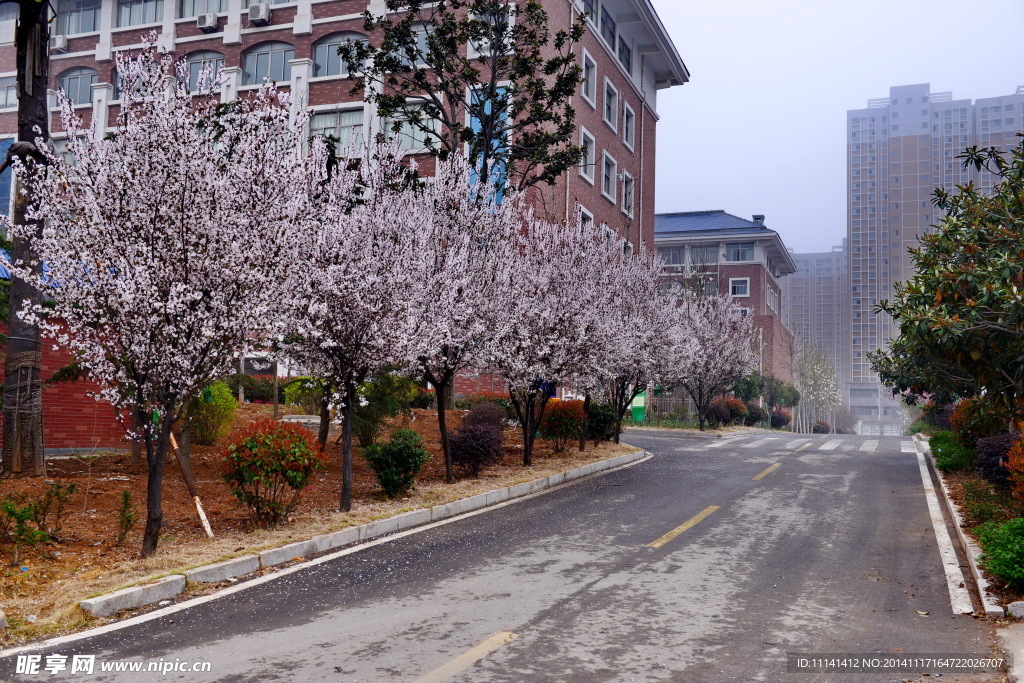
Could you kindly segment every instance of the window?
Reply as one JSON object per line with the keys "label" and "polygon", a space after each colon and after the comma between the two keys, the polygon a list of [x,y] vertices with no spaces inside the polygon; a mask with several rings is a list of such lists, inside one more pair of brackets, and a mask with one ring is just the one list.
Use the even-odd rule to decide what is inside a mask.
{"label": "window", "polygon": [[470,58],[490,55],[496,43],[499,49],[509,50],[511,46],[511,32],[513,28],[514,18],[511,11],[513,7],[507,5],[495,7],[490,11],[474,16],[480,23],[481,29],[485,24],[487,28],[479,43],[471,41],[467,54]]}
{"label": "window", "polygon": [[733,297],[749,297],[749,278],[729,278],[730,295]]}
{"label": "window", "polygon": [[617,172],[617,163],[612,157],[605,152],[603,160],[603,169],[601,191],[603,196],[615,204],[616,198]]}
{"label": "window", "polygon": [[623,140],[625,145],[632,151],[634,147],[635,137],[635,113],[627,103],[623,103]]}
{"label": "window", "polygon": [[583,0],[583,8],[585,13],[587,13],[589,19],[595,22],[596,18],[596,14],[597,0]]}
{"label": "window", "polygon": [[606,77],[604,91],[604,111],[603,116],[604,120],[613,130],[617,130],[618,118],[618,91]]}
{"label": "window", "polygon": [[291,80],[291,67],[289,63],[294,57],[294,46],[283,42],[268,42],[255,47],[244,54],[243,65],[243,85],[258,85],[268,81],[279,83],[284,83]]}
{"label": "window", "polygon": [[413,27],[414,39],[414,44],[412,47],[414,61],[410,61],[410,55],[403,51],[398,57],[402,64],[408,69],[422,68],[428,66],[430,46],[429,45],[429,33],[430,29],[426,26],[421,24]]}
{"label": "window", "polygon": [[362,145],[364,129],[364,109],[354,109],[314,113],[310,119],[310,132],[312,136],[318,136],[331,137],[336,143],[339,151]]}
{"label": "window", "polygon": [[[9,215],[11,207],[11,185],[13,173],[13,168],[0,174],[0,215]],[[0,157],[6,158],[8,152],[11,145],[15,142],[14,138],[8,138],[4,139],[0,139]],[[12,6],[17,7],[17,5]]]}
{"label": "window", "polygon": [[684,247],[664,247],[658,249],[658,254],[663,264],[664,265],[668,266],[683,265]]}
{"label": "window", "polygon": [[622,212],[632,218],[634,214],[634,179],[629,173],[623,173],[623,180]]}
{"label": "window", "polygon": [[118,0],[118,17],[117,26],[122,27],[161,22],[163,16],[163,5],[162,0]]}
{"label": "window", "polygon": [[618,50],[617,54],[620,64],[625,68],[628,73],[632,74],[632,50],[627,42],[620,36],[618,43]]}
{"label": "window", "polygon": [[581,138],[580,145],[584,151],[579,170],[581,176],[582,176],[592,184],[594,183],[594,170],[596,163],[596,145],[594,137],[585,128],[581,128]]}
{"label": "window", "polygon": [[[398,139],[402,149],[409,151],[418,151],[427,149],[431,146],[432,134],[425,131],[420,126],[405,118],[388,118],[383,120],[383,127],[385,135],[388,140]],[[436,121],[424,121],[431,130],[436,129]]]}
{"label": "window", "polygon": [[347,69],[338,51],[340,47],[348,43],[367,43],[367,37],[357,33],[340,33],[321,39],[314,47],[314,77],[335,76],[348,76]]}
{"label": "window", "polygon": [[615,44],[615,40],[617,29],[615,21],[605,7],[602,6],[600,14],[600,31],[601,35],[609,46],[614,50]]}
{"label": "window", "polygon": [[[186,63],[188,70],[188,87],[190,91],[209,88],[217,78],[224,64],[224,55],[218,52],[206,50],[193,53],[186,58]],[[200,84],[200,76],[203,76],[203,80]]]}
{"label": "window", "polygon": [[58,0],[56,6],[56,34],[61,35],[76,34],[94,32],[98,30],[101,0]]}
{"label": "window", "polygon": [[179,0],[179,18],[185,18],[194,17],[203,14],[218,14],[227,12],[227,0]]}
{"label": "window", "polygon": [[91,104],[91,88],[97,81],[98,74],[95,70],[86,68],[77,68],[65,72],[58,80],[59,86],[75,105],[84,105]]}
{"label": "window", "polygon": [[0,78],[0,109],[7,108],[17,107],[18,102],[17,97],[17,92],[16,77]]}
{"label": "window", "polygon": [[598,83],[597,76],[597,66],[596,62],[588,52],[584,49],[582,62],[583,70],[582,96],[591,106],[596,108],[596,91]]}
{"label": "window", "polygon": [[726,244],[726,260],[734,262],[749,261],[754,261],[754,242],[743,242],[741,243],[730,243]]}
{"label": "window", "polygon": [[766,304],[769,309],[776,312],[778,311],[778,293],[774,290],[772,288],[768,287],[766,291]]}
{"label": "window", "polygon": [[580,222],[582,226],[588,226],[593,224],[593,214],[585,208],[581,206],[580,209]]}
{"label": "window", "polygon": [[713,265],[718,263],[719,255],[717,246],[695,246],[691,248],[691,264],[696,266]]}

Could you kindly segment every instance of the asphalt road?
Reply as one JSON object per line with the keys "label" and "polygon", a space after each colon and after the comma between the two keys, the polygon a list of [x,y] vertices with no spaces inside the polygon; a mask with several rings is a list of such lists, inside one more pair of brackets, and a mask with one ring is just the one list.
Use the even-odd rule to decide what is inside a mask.
{"label": "asphalt road", "polygon": [[[46,654],[94,654],[99,662],[118,660],[210,662],[208,674],[98,674],[73,680],[362,681],[637,681],[916,680],[918,676],[893,674],[786,674],[786,653],[989,653],[992,635],[985,622],[953,614],[915,455],[903,451],[904,437],[751,436],[730,440],[685,439],[671,432],[630,432],[625,439],[655,454],[642,463],[348,555],[154,621],[40,652]],[[53,675],[14,677],[14,660],[1,659],[0,680],[55,680]]]}

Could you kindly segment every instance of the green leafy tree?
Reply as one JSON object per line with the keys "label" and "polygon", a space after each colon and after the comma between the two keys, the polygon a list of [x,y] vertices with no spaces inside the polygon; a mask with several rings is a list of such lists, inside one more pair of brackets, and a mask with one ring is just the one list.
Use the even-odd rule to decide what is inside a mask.
{"label": "green leafy tree", "polygon": [[732,388],[732,393],[738,398],[747,403],[752,402],[761,397],[764,390],[765,383],[765,379],[760,373],[754,372],[743,377],[736,382]]}
{"label": "green leafy tree", "polygon": [[583,80],[582,68],[576,63],[573,47],[584,35],[586,23],[582,17],[570,28],[551,32],[548,14],[540,1],[513,2],[509,0],[386,0],[386,14],[364,13],[365,30],[375,41],[348,41],[338,50],[350,73],[359,74],[352,91],[376,106],[379,114],[389,123],[388,134],[413,134],[426,148],[442,157],[467,150],[471,162],[478,170],[481,182],[523,189],[541,183],[551,184],[582,160],[583,149],[574,143],[576,113],[570,102]]}
{"label": "green leafy tree", "polygon": [[[956,377],[959,390],[982,390],[1005,408],[1012,422],[1021,419],[1024,394],[1024,140],[1009,153],[973,147],[960,156],[965,166],[992,173],[997,181],[991,191],[983,192],[970,183],[953,192],[937,189],[933,201],[946,214],[933,233],[922,235],[920,246],[909,251],[917,274],[904,284],[897,284],[894,299],[881,302],[876,310],[890,314],[901,332],[897,342],[884,353],[875,354],[871,363],[890,387],[897,391],[941,394],[947,381]],[[911,351],[919,360],[911,361],[901,357]]]}

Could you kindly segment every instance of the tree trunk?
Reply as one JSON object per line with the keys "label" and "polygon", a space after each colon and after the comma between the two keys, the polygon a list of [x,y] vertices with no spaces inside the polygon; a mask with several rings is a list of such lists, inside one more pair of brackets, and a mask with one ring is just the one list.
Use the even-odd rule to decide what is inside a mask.
{"label": "tree trunk", "polygon": [[180,449],[183,461],[185,462],[186,466],[190,467],[191,428],[189,419],[185,419],[182,423],[181,438]]}
{"label": "tree trunk", "polygon": [[318,442],[321,449],[325,449],[329,435],[330,421],[330,387],[325,384],[320,406],[320,420],[318,434]]}
{"label": "tree trunk", "polygon": [[131,441],[131,453],[133,461],[137,463],[142,463],[142,444],[140,438],[141,423],[136,412],[132,410],[131,423],[131,429],[134,436]]}
{"label": "tree trunk", "polygon": [[437,400],[438,412],[438,421],[441,445],[445,461],[446,477],[447,483],[455,483],[452,457],[446,419],[446,412],[448,408],[448,396],[453,393],[452,378],[444,378],[434,385]]}
{"label": "tree trunk", "polygon": [[351,510],[352,482],[352,427],[354,418],[356,394],[356,386],[350,382],[345,391],[344,400],[342,427],[342,473],[343,479],[340,500],[340,511],[347,512]]}
{"label": "tree trunk", "polygon": [[[581,432],[579,440],[579,451],[584,453],[589,422],[589,418],[588,418],[583,430]],[[592,398],[589,393],[585,394],[583,407],[585,415],[589,416],[589,412]]]}
{"label": "tree trunk", "polygon": [[162,481],[164,473],[171,426],[168,417],[164,415],[154,443],[152,432],[147,433],[146,441],[148,471],[147,484],[147,518],[143,541],[142,557],[150,557],[156,552],[162,523]]}
{"label": "tree trunk", "polygon": [[[3,401],[3,423],[2,472],[19,473],[29,469],[37,476],[46,475],[43,436],[42,394],[40,377],[41,361],[40,335],[38,326],[22,321],[16,313],[27,298],[31,307],[41,302],[40,292],[19,278],[12,276],[9,293],[8,334]],[[47,2],[19,2],[20,10],[15,32],[18,94],[18,141],[34,143],[37,136],[49,139],[49,124],[47,106],[48,66],[48,43]],[[16,225],[33,225],[35,234],[41,234],[42,222],[25,220],[29,201],[20,191],[16,182],[14,189],[14,210],[11,218]],[[35,256],[31,240],[12,239],[11,259],[30,262]]]}

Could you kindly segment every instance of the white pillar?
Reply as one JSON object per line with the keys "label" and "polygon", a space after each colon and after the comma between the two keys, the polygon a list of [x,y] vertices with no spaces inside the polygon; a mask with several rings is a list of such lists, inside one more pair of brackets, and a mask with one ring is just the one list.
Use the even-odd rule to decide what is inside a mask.
{"label": "white pillar", "polygon": [[99,36],[96,48],[96,61],[105,61],[111,59],[112,55],[112,41],[111,34],[116,22],[116,8],[117,0],[109,0],[106,2],[102,2],[100,8],[99,27]]}
{"label": "white pillar", "polygon": [[177,11],[177,0],[163,0],[162,8],[163,12],[161,32],[158,37],[157,44],[158,48],[166,50],[170,52],[174,51],[175,43],[175,19]]}
{"label": "white pillar", "polygon": [[222,73],[224,82],[221,87],[221,103],[227,103],[237,100],[237,92],[241,81],[242,73],[242,68],[235,66],[222,68]]}
{"label": "white pillar", "polygon": [[312,34],[312,4],[311,0],[298,0],[296,7],[296,13],[293,22],[293,35],[308,35]]}
{"label": "white pillar", "polygon": [[114,89],[112,83],[98,83],[93,85],[92,92],[92,129],[100,134],[104,133],[109,126],[109,104],[113,97]]}
{"label": "white pillar", "polygon": [[291,80],[290,84],[291,98],[290,109],[293,121],[296,115],[307,110],[309,101],[309,81],[312,76],[314,63],[312,59],[306,58],[299,58],[288,61],[291,71]]}
{"label": "white pillar", "polygon": [[228,0],[228,17],[223,32],[223,43],[226,45],[235,45],[241,43],[241,36],[243,5],[243,0]]}

